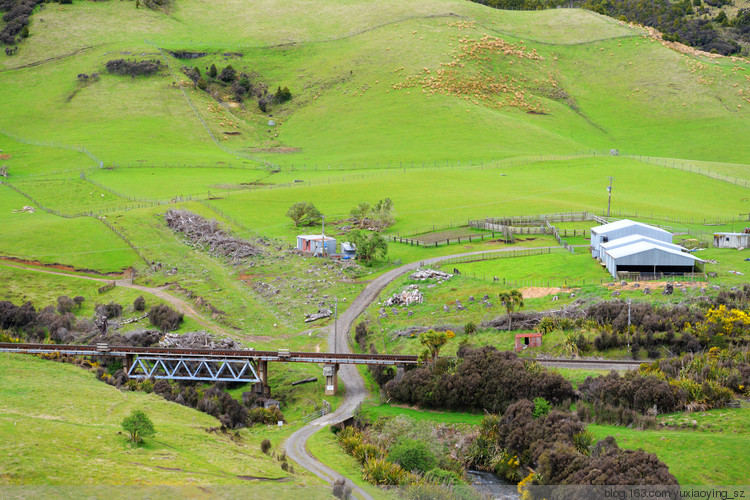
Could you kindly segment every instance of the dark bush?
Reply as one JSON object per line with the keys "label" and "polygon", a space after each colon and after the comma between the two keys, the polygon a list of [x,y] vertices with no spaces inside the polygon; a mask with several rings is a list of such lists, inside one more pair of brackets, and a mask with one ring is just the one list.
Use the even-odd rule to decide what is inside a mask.
{"label": "dark bush", "polygon": [[367,345],[367,336],[369,335],[369,331],[367,323],[361,320],[355,327],[355,340],[359,346],[361,351],[364,353]]}
{"label": "dark bush", "polygon": [[170,307],[164,304],[152,306],[150,309],[148,315],[151,324],[155,326],[164,332],[172,331],[178,329],[183,320],[183,314],[176,311]]}
{"label": "dark bush", "polygon": [[134,300],[133,307],[134,311],[136,311],[140,312],[145,311],[146,307],[146,302],[144,297],[143,296],[139,296]]}
{"label": "dark bush", "polygon": [[385,386],[388,395],[399,401],[422,406],[467,410],[486,410],[494,412],[502,412],[511,404],[521,399],[542,397],[554,405],[560,404],[564,400],[574,398],[574,393],[571,384],[559,374],[548,371],[536,365],[528,365],[513,353],[498,351],[493,347],[483,347],[475,349],[463,347],[459,350],[459,360],[455,370],[449,370],[436,363],[432,368],[419,368],[407,371],[400,382],[391,381]]}
{"label": "dark bush", "polygon": [[268,455],[269,452],[271,448],[271,443],[269,439],[264,439],[261,443],[261,450],[264,454]]}
{"label": "dark bush", "polygon": [[160,60],[129,61],[122,59],[117,59],[115,60],[111,60],[106,63],[106,68],[109,73],[121,75],[128,75],[133,77],[141,75],[150,75],[156,73],[161,69],[162,65]]}
{"label": "dark bush", "polygon": [[120,317],[122,313],[122,306],[114,302],[110,302],[109,304],[97,304],[95,308],[95,312],[96,316],[101,317],[103,316],[109,319]]}
{"label": "dark bush", "polygon": [[653,376],[645,376],[633,371],[627,372],[624,376],[620,376],[617,372],[613,371],[611,373],[593,378],[589,377],[579,386],[579,390],[584,400],[592,403],[597,402],[625,408],[643,413],[655,406],[659,413],[673,412],[682,407],[686,396],[679,390],[665,381]]}
{"label": "dark bush", "polygon": [[224,67],[219,75],[219,79],[226,83],[232,82],[235,78],[236,74],[236,70],[230,65]]}
{"label": "dark bush", "polygon": [[60,314],[64,314],[72,311],[76,306],[74,300],[67,296],[61,296],[57,298],[57,309]]}
{"label": "dark bush", "polygon": [[283,103],[291,100],[292,96],[290,91],[287,86],[283,88],[279,87],[276,92],[274,98],[277,103]]}
{"label": "dark bush", "polygon": [[208,72],[208,76],[211,78],[216,78],[218,72],[216,67],[215,64],[212,63]]}

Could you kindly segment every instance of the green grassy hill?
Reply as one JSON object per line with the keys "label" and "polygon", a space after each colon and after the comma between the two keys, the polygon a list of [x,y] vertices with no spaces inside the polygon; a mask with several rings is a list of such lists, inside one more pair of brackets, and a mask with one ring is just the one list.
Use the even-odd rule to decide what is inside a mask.
{"label": "green grassy hill", "polygon": [[[333,4],[320,8],[303,1],[289,2],[281,14],[265,1],[246,9],[230,2],[210,6],[189,0],[179,1],[172,16],[134,7],[132,3],[102,4],[82,1],[69,5],[49,5],[35,15],[30,36],[15,57],[0,56],[0,82],[4,90],[0,128],[27,139],[86,147],[105,163],[196,163],[266,158],[281,164],[311,165],[484,159],[617,148],[634,154],[744,163],[748,156],[747,144],[737,140],[748,118],[747,97],[750,93],[745,61],[702,61],[674,52],[611,19],[584,11],[503,12],[457,1],[390,2]],[[174,82],[189,80],[179,71],[182,66],[197,66],[204,74],[210,63],[252,73],[271,87],[290,86],[294,99],[272,110],[275,128],[250,100],[245,109],[220,106],[202,90],[186,89],[186,94],[223,147],[239,154],[231,155],[216,146]],[[106,74],[104,64],[114,58],[146,59],[159,58],[170,66],[158,76],[134,78]],[[508,84],[512,97],[545,114],[529,114],[525,105],[494,105],[508,100],[508,95],[482,83],[479,75]],[[176,60],[158,49],[204,51],[207,56],[192,60]],[[77,83],[78,73],[100,73],[101,80],[84,85]],[[240,135],[223,136],[231,119]],[[28,168],[41,172],[53,166],[37,164]],[[427,71],[439,84],[426,86]],[[96,164],[81,157],[79,167]],[[524,57],[536,50],[537,60]],[[415,86],[393,89],[417,80]],[[480,43],[484,39],[505,44]]]}

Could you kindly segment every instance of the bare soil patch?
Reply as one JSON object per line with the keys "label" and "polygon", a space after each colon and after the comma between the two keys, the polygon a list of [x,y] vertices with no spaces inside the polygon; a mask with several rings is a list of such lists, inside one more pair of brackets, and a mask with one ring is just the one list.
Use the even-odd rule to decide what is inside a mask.
{"label": "bare soil patch", "polygon": [[11,158],[12,156],[13,155],[5,154],[0,154],[0,160],[6,160]]}
{"label": "bare soil patch", "polygon": [[563,288],[557,287],[528,287],[520,289],[520,291],[524,299],[545,297],[546,296],[557,294],[563,291]]}
{"label": "bare soil patch", "polygon": [[300,152],[301,150],[300,148],[290,147],[275,147],[271,148],[251,148],[250,152],[259,153],[280,153],[284,154]]}

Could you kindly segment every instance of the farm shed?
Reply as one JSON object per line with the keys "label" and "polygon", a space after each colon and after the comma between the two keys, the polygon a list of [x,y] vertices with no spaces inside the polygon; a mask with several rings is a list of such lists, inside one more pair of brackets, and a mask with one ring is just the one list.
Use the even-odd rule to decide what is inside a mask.
{"label": "farm shed", "polygon": [[542,346],[542,334],[538,333],[528,333],[524,334],[515,334],[515,351],[518,352],[523,350],[527,348],[534,348]]}
{"label": "farm shed", "polygon": [[333,255],[336,251],[336,238],[325,236],[318,234],[316,235],[297,235],[297,249],[302,251],[311,253],[316,256],[321,255]]}
{"label": "farm shed", "polygon": [[606,253],[609,251],[622,246],[625,246],[643,241],[651,243],[662,247],[680,251],[684,251],[684,248],[676,244],[658,240],[647,236],[639,235],[635,234],[635,235],[628,236],[609,241],[605,243],[600,243],[600,248],[602,252],[602,261],[604,262],[606,258]]}
{"label": "farm shed", "polygon": [[599,245],[616,239],[634,235],[646,236],[663,242],[672,243],[672,234],[665,230],[656,227],[626,219],[598,226],[592,228],[590,240],[592,256],[602,260],[602,250]]}
{"label": "farm shed", "polygon": [[746,233],[715,233],[713,243],[715,247],[722,248],[733,248],[737,249],[750,247],[750,234]]}
{"label": "farm shed", "polygon": [[633,244],[618,247],[607,251],[604,255],[604,261],[608,270],[612,276],[616,277],[618,272],[631,272],[677,274],[694,272],[696,264],[704,262],[691,254],[668,248],[646,241],[641,241]]}

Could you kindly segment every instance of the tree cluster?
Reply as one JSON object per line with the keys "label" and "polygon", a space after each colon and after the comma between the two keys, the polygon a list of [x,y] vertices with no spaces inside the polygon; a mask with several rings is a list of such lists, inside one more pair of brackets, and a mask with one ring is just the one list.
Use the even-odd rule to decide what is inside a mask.
{"label": "tree cluster", "polygon": [[39,0],[0,0],[0,12],[5,12],[1,19],[6,23],[0,32],[0,42],[9,45],[15,44],[19,35],[23,38],[28,37],[28,27],[29,19],[35,9],[43,1]]}
{"label": "tree cluster", "polygon": [[471,456],[474,467],[489,469],[514,481],[526,478],[535,484],[550,485],[590,485],[595,484],[618,485],[677,485],[676,479],[669,473],[666,465],[658,460],[655,455],[641,451],[623,450],[618,447],[614,438],[608,437],[594,444],[592,436],[584,431],[584,425],[575,414],[554,410],[538,417],[534,416],[535,403],[524,399],[513,403],[501,416],[489,415],[484,419],[478,436],[472,445]]}
{"label": "tree cluster", "polygon": [[106,68],[109,73],[120,75],[128,75],[132,77],[143,75],[150,75],[156,73],[161,69],[162,65],[161,61],[156,60],[131,61],[123,59],[114,59],[116,60],[111,60],[106,63]]}
{"label": "tree cluster", "polygon": [[253,75],[243,72],[239,72],[230,64],[220,70],[213,62],[207,69],[204,77],[198,67],[183,67],[182,70],[200,90],[209,91],[209,84],[217,85],[224,88],[229,87],[235,101],[241,103],[249,98],[255,99],[260,110],[264,113],[268,111],[271,105],[284,103],[292,99],[292,94],[288,87],[279,87],[275,93],[269,93],[267,84],[260,82]]}
{"label": "tree cluster", "polygon": [[377,231],[382,230],[392,225],[395,221],[392,213],[394,204],[390,198],[386,198],[378,201],[374,206],[366,202],[361,202],[350,211],[351,220],[356,223],[359,229],[366,229]]}
{"label": "tree cluster", "polygon": [[401,402],[427,407],[463,410],[501,412],[518,400],[542,397],[556,405],[575,396],[570,382],[558,374],[520,360],[514,353],[501,351],[489,346],[477,348],[463,346],[458,353],[457,367],[450,367],[451,360],[441,359],[428,368],[419,368],[407,371],[400,382],[392,381],[385,386],[389,396]]}

